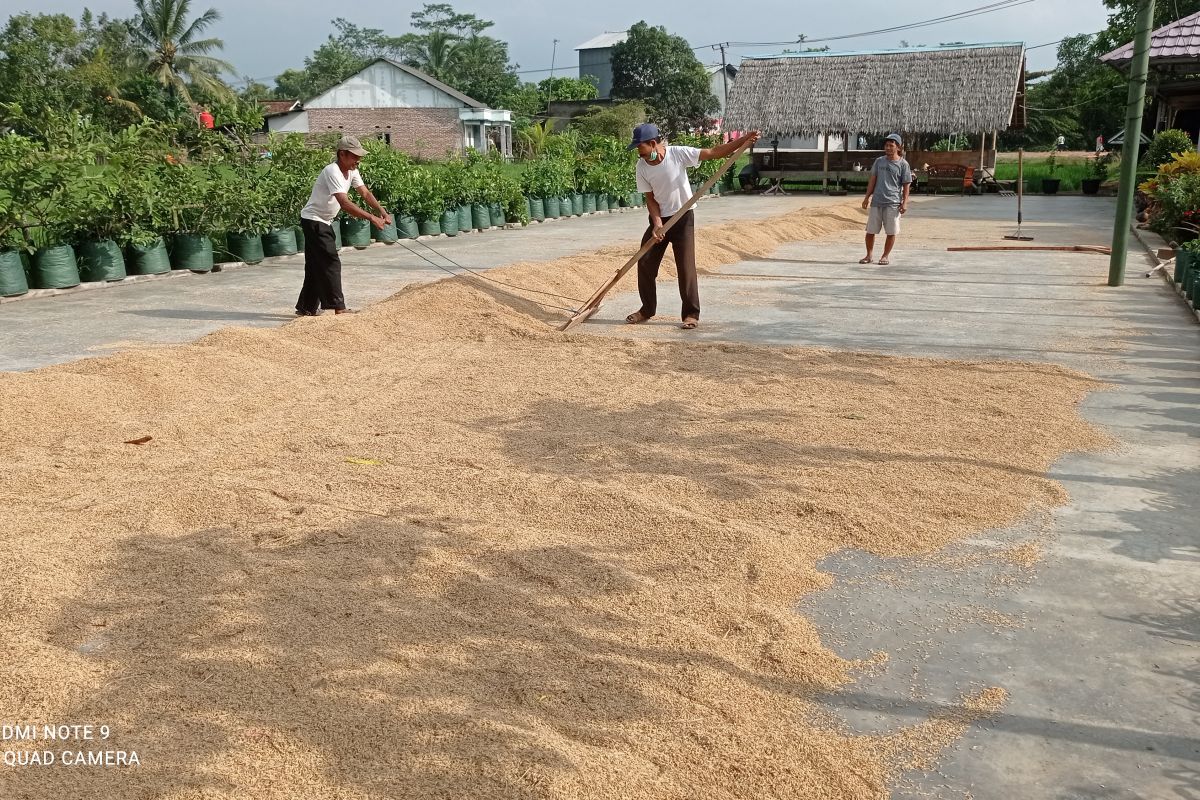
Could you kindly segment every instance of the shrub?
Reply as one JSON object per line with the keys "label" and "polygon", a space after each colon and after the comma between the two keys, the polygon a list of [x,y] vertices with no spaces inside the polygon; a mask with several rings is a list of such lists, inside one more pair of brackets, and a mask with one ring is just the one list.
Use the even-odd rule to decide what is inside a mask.
{"label": "shrub", "polygon": [[1174,129],[1170,129],[1157,133],[1148,147],[1143,160],[1146,167],[1157,168],[1171,161],[1174,155],[1182,153],[1193,152],[1195,148],[1188,134],[1182,130]]}

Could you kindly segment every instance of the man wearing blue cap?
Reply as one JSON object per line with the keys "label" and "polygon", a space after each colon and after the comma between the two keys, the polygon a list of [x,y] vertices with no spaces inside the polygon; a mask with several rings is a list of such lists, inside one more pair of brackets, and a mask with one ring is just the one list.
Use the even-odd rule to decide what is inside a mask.
{"label": "man wearing blue cap", "polygon": [[687,170],[705,160],[724,159],[748,141],[752,143],[760,137],[757,130],[720,146],[705,149],[665,145],[657,125],[646,123],[635,127],[629,150],[638,150],[639,160],[636,167],[637,189],[644,194],[649,214],[649,226],[642,238],[643,246],[652,239],[657,243],[638,261],[638,286],[642,307],[626,317],[629,324],[644,323],[655,315],[657,306],[656,279],[667,245],[671,245],[676,264],[682,305],[682,329],[689,330],[697,328],[700,313],[697,275],[695,261],[694,221],[691,209],[664,234],[663,227],[691,197],[691,187]]}
{"label": "man wearing blue cap", "polygon": [[900,228],[900,218],[906,212],[913,175],[910,165],[902,156],[902,139],[899,134],[893,133],[887,136],[884,143],[885,155],[876,159],[871,168],[871,174],[862,207],[869,210],[865,239],[866,256],[860,260],[860,264],[871,264],[876,235],[882,232],[886,234],[884,250],[878,264],[884,267],[890,263],[890,255]]}

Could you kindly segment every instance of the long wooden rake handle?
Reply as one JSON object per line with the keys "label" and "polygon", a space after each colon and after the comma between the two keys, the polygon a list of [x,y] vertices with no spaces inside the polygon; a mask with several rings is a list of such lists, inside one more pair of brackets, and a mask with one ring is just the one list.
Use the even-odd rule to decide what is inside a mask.
{"label": "long wooden rake handle", "polygon": [[[623,266],[619,268],[609,280],[599,288],[575,314],[558,328],[559,331],[567,331],[587,320],[597,312],[601,302],[606,295],[621,279],[657,242],[651,237]],[[676,213],[663,226],[664,233],[683,217],[698,201],[724,174],[751,143],[749,138],[729,156],[716,173],[708,179]]]}

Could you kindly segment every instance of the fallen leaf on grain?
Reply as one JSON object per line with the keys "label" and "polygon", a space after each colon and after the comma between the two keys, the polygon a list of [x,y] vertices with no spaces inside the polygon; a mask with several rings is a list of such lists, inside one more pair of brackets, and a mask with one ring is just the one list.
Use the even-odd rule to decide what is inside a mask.
{"label": "fallen leaf on grain", "polygon": [[148,435],[135,439],[131,440],[127,440],[123,443],[137,445],[142,445],[151,441],[152,441],[153,437]]}

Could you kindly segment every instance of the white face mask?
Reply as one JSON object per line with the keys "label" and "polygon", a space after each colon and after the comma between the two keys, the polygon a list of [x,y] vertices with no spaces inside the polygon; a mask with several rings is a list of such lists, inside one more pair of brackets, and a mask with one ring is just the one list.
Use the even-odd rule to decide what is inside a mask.
{"label": "white face mask", "polygon": [[659,160],[659,153],[657,147],[651,152],[648,160],[652,162]]}

